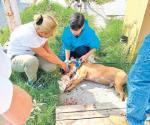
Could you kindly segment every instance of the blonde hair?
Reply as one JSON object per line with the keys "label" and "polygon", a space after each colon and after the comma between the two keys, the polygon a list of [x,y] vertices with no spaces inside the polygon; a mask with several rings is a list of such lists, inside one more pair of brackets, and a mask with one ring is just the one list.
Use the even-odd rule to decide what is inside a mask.
{"label": "blonde hair", "polygon": [[39,15],[35,15],[34,18],[34,23],[35,29],[37,29],[43,32],[47,32],[46,33],[52,32],[56,29],[57,25],[57,24],[54,18],[51,16],[47,14],[37,14]]}

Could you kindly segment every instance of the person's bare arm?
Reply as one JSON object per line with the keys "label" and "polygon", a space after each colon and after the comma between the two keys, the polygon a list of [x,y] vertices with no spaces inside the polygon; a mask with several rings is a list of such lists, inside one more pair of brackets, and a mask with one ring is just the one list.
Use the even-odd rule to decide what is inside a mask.
{"label": "person's bare arm", "polygon": [[66,60],[69,60],[70,58],[70,50],[65,50]]}
{"label": "person's bare arm", "polygon": [[88,57],[96,52],[96,49],[94,48],[92,49],[86,54],[87,56]]}
{"label": "person's bare arm", "polygon": [[94,48],[92,49],[87,53],[80,58],[82,62],[86,60],[89,56],[95,53],[96,49]]}
{"label": "person's bare arm", "polygon": [[62,61],[52,52],[48,53],[50,52],[47,52],[47,50],[45,48],[41,47],[37,48],[32,48],[33,53],[34,52],[41,57],[49,62],[59,65],[61,67],[66,71],[67,69],[66,63]]}
{"label": "person's bare arm", "polygon": [[55,54],[51,49],[48,44],[48,40],[43,47],[47,52],[51,54],[51,53]]}

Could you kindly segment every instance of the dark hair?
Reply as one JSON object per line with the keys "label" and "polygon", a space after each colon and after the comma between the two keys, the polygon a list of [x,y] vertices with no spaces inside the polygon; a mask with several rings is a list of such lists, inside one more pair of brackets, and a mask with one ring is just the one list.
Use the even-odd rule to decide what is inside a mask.
{"label": "dark hair", "polygon": [[40,15],[40,19],[39,17],[36,22],[37,25],[41,25],[43,22],[43,17],[44,16]]}
{"label": "dark hair", "polygon": [[83,25],[85,20],[84,15],[80,13],[75,13],[71,15],[70,22],[70,27],[72,30],[76,30],[80,29]]}

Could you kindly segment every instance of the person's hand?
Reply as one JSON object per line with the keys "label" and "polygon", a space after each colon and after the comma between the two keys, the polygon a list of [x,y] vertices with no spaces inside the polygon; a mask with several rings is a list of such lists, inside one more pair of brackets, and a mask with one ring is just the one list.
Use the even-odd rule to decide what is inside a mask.
{"label": "person's hand", "polygon": [[69,64],[69,60],[67,59],[66,58],[65,62],[68,66]]}
{"label": "person's hand", "polygon": [[61,66],[66,73],[70,71],[69,70],[68,65],[64,62],[63,61]]}
{"label": "person's hand", "polygon": [[82,55],[84,56],[80,57],[80,61],[83,62],[87,60],[88,56],[86,55]]}

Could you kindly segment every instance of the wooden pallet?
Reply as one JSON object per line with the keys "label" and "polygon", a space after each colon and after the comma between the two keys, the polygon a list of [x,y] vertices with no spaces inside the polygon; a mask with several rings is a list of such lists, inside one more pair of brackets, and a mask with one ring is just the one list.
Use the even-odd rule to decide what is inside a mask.
{"label": "wooden pallet", "polygon": [[116,106],[111,103],[107,102],[109,103],[96,104],[86,105],[76,105],[60,106],[56,108],[56,125],[111,125],[111,123],[108,118],[111,115],[124,115],[125,113],[125,107],[123,106]]}

